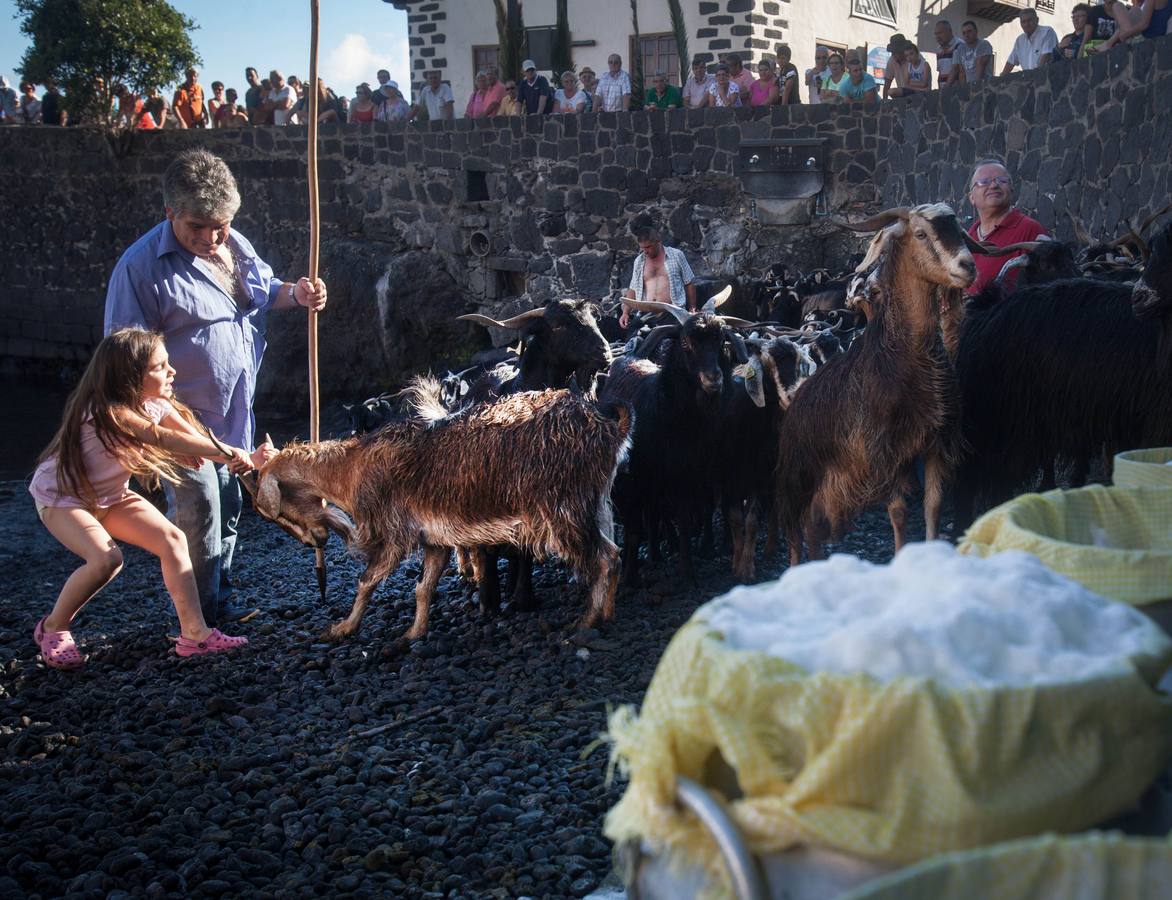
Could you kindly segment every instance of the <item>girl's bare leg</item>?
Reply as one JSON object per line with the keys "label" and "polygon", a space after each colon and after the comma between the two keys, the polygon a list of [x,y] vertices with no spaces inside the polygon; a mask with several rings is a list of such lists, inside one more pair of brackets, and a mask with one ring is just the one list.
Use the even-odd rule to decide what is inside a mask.
{"label": "girl's bare leg", "polygon": [[159,558],[165,584],[171,596],[177,612],[183,637],[202,642],[212,633],[203,616],[184,534],[150,503],[144,498],[136,495],[112,507],[102,523],[113,538],[145,549]]}
{"label": "girl's bare leg", "polygon": [[73,572],[62,588],[51,613],[43,620],[46,631],[69,631],[73,619],[83,606],[117,575],[122,566],[122,553],[106,530],[88,510],[77,508],[46,508],[42,520],[47,530],[63,545],[86,562]]}

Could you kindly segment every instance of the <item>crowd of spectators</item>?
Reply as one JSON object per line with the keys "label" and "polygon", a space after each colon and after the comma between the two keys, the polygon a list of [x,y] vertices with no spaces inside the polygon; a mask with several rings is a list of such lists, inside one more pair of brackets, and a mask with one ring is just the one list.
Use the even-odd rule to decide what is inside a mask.
{"label": "crowd of spectators", "polygon": [[[867,60],[860,51],[840,52],[817,46],[814,65],[800,77],[787,44],[758,60],[755,77],[737,52],[722,53],[710,72],[707,61],[697,58],[680,86],[672,84],[666,71],[648,72],[641,106],[657,109],[758,106],[865,101],[898,97],[966,81],[981,81],[995,76],[993,47],[973,20],[963,22],[959,38],[948,20],[939,20],[934,29],[935,45],[925,51],[901,34],[894,34],[886,48],[888,57],[881,86],[867,70]],[[262,80],[254,67],[245,70],[247,85],[242,104],[236,90],[214,80],[209,98],[192,68],[169,102],[158,89],[142,97],[122,85],[113,85],[111,117],[121,127],[143,129],[172,128],[217,128],[305,123],[309,117],[310,87],[295,76],[273,70]],[[474,88],[461,109],[465,118],[536,114],[569,114],[630,110],[636,85],[619,54],[611,54],[600,78],[589,66],[544,77],[531,58],[523,61],[519,80],[502,79],[492,66],[476,73]],[[1071,11],[1072,31],[1061,37],[1049,26],[1040,25],[1035,9],[1023,9],[1018,19],[1021,31],[1001,69],[1002,76],[1018,68],[1029,70],[1098,53],[1139,36],[1153,38],[1172,32],[1172,0],[1143,0],[1132,6],[1115,0],[1095,4],[1077,3]],[[366,82],[356,86],[354,97],[340,96],[318,79],[318,122],[404,122],[455,118],[456,98],[439,71],[428,72],[413,104],[386,70],[378,71],[376,89]],[[18,93],[0,75],[0,124],[67,124],[63,99],[50,79],[39,99],[32,83],[21,82]]]}

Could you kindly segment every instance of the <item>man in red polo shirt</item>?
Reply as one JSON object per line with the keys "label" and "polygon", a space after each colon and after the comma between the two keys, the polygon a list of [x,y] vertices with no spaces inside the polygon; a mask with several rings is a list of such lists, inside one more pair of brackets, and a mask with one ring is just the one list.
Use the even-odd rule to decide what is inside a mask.
{"label": "man in red polo shirt", "polygon": [[[1041,224],[1012,207],[1012,180],[1005,166],[997,160],[983,160],[976,165],[970,180],[969,198],[979,216],[968,232],[979,242],[1003,247],[1016,243],[1036,240],[1040,236],[1049,236]],[[978,277],[966,291],[970,294],[976,294],[987,284],[995,279],[1007,261],[1021,255],[1021,252],[1006,256],[996,257],[974,254]],[[1004,280],[1006,287],[1012,289],[1016,283],[1017,270],[1010,270]]]}

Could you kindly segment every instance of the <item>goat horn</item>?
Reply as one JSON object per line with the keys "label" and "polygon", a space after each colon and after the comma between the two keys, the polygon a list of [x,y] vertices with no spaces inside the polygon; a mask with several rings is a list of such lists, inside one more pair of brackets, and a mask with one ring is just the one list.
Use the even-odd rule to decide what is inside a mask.
{"label": "goat horn", "polygon": [[231,459],[233,456],[232,452],[221,442],[218,439],[209,427],[200,423],[205,433],[220,454]]}
{"label": "goat horn", "polygon": [[681,324],[687,321],[691,314],[674,304],[655,301],[629,299],[625,301],[631,308],[646,312],[666,313],[672,316]]}
{"label": "goat horn", "polygon": [[1095,241],[1086,230],[1078,216],[1072,210],[1067,210],[1068,215],[1071,220],[1076,236],[1080,243],[1088,247],[1093,246]]}
{"label": "goat horn", "polygon": [[647,358],[659,343],[666,338],[675,336],[679,331],[680,325],[663,325],[653,328],[636,348],[633,354],[635,358]]}
{"label": "goat horn", "polygon": [[907,207],[900,207],[886,210],[861,222],[853,223],[840,219],[831,219],[831,223],[840,227],[857,232],[871,232],[879,230],[899,220],[907,220],[911,209]]}
{"label": "goat horn", "polygon": [[1138,231],[1139,235],[1144,235],[1148,229],[1158,218],[1172,209],[1172,202],[1170,202],[1162,208],[1154,212],[1144,219]]}
{"label": "goat horn", "polygon": [[751,322],[747,320],[735,317],[718,315],[716,318],[721,324],[730,328],[739,329],[750,329],[754,327],[756,323]]}
{"label": "goat horn", "polygon": [[730,284],[721,291],[709,299],[703,306],[707,309],[711,303],[711,310],[714,311],[730,299],[732,292],[732,285]]}
{"label": "goat horn", "polygon": [[992,257],[999,257],[1023,251],[1028,252],[1036,249],[1043,241],[1036,241],[1020,242],[1002,247],[998,247],[988,244],[979,242],[972,238],[970,234],[962,229],[962,233],[965,239],[966,246],[974,253]]}
{"label": "goat horn", "polygon": [[1003,256],[1015,252],[1022,251],[1026,253],[1033,251],[1042,245],[1046,241],[1036,240],[1017,243],[998,248],[990,247],[986,250],[986,255],[993,256]]}
{"label": "goat horn", "polygon": [[457,321],[468,321],[487,326],[491,326],[506,329],[515,329],[528,320],[543,317],[545,313],[545,307],[538,307],[504,320],[498,320],[479,314],[466,314],[457,317]]}
{"label": "goat horn", "polygon": [[1003,247],[998,247],[984,243],[977,243],[978,250],[970,245],[970,249],[990,257],[1000,257],[1019,252],[1027,253],[1037,249],[1044,241],[1036,240],[1011,244]]}
{"label": "goat horn", "polygon": [[1023,267],[1028,264],[1029,260],[1028,256],[1024,255],[1009,260],[1003,265],[994,281],[1000,282],[1011,270]]}
{"label": "goat horn", "polygon": [[1127,252],[1127,245],[1130,244],[1139,251],[1141,259],[1146,261],[1150,252],[1147,244],[1134,227],[1130,218],[1125,220],[1127,227],[1127,232],[1123,235],[1106,245]]}

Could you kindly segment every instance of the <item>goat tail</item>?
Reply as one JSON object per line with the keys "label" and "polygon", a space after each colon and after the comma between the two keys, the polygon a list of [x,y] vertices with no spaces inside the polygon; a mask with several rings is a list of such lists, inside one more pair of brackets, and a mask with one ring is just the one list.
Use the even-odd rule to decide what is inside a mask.
{"label": "goat tail", "polygon": [[429,423],[437,422],[447,418],[449,412],[443,405],[441,399],[441,382],[432,375],[421,375],[413,378],[399,396],[403,397],[415,416]]}

